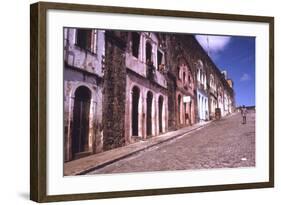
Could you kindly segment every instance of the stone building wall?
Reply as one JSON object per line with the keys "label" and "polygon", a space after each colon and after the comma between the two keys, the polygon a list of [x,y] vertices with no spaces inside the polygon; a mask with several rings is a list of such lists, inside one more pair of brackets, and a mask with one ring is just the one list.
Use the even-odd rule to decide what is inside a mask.
{"label": "stone building wall", "polygon": [[[184,126],[188,126],[196,123],[197,115],[197,110],[196,85],[196,74],[194,65],[194,61],[191,54],[192,46],[190,38],[192,37],[188,35],[174,34],[167,34],[165,39],[166,39],[166,65],[169,71],[168,77],[169,103],[169,129],[172,130]],[[189,107],[189,103],[184,102],[183,97],[190,97],[190,109]],[[186,110],[184,110],[184,104],[186,104]],[[190,83],[188,78],[190,77]],[[179,105],[179,100],[181,101]]]}
{"label": "stone building wall", "polygon": [[108,150],[125,145],[125,136],[124,132],[125,128],[125,115],[126,87],[126,70],[125,61],[126,39],[126,32],[114,32],[106,31],[105,40],[105,67],[104,74],[103,97],[103,149],[104,151]]}

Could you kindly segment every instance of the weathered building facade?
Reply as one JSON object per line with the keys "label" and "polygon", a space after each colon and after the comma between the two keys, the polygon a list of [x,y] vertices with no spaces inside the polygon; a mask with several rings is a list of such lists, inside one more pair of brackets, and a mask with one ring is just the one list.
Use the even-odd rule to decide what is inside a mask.
{"label": "weathered building facade", "polygon": [[191,126],[192,124],[196,123],[196,110],[197,104],[195,88],[196,84],[195,79],[195,71],[189,53],[189,45],[187,39],[185,35],[177,35],[165,34],[165,48],[167,61],[166,64],[167,69],[167,73],[166,77],[168,82],[168,94],[169,126],[169,130],[173,130],[187,126]]}
{"label": "weathered building facade", "polygon": [[216,108],[220,108],[223,115],[233,112],[234,100],[233,83],[222,74],[196,40],[193,35],[144,32],[107,31],[101,30],[64,28],[64,89],[65,161],[69,161],[83,156],[109,150],[152,137],[177,129],[192,125],[201,121],[213,119]]}
{"label": "weathered building facade", "polygon": [[65,28],[64,31],[64,128],[65,132],[64,137],[64,157],[66,161],[102,151],[103,143],[101,127],[102,121],[102,109],[103,105],[102,101],[103,73],[104,43],[105,45],[104,31],[91,29],[81,29]]}
{"label": "weathered building facade", "polygon": [[125,115],[126,127],[125,134],[127,142],[130,143],[139,140],[144,140],[148,137],[155,136],[167,131],[168,115],[167,83],[164,74],[165,57],[159,41],[159,37],[155,33],[145,32],[129,32],[128,34],[126,54],[126,67],[127,71],[126,80],[126,106]]}
{"label": "weathered building facade", "polygon": [[[227,73],[220,71],[204,50],[197,41],[193,35],[187,35],[171,34],[170,41],[167,62],[172,62],[166,67],[169,67],[169,72],[178,72],[173,70],[173,66],[177,65],[177,62],[170,60],[173,59],[179,59],[184,57],[190,69],[191,77],[193,76],[194,81],[193,82],[194,101],[195,109],[194,107],[195,115],[195,122],[205,121],[207,120],[214,119],[216,108],[220,109],[222,116],[226,115],[233,112],[235,107],[233,84],[232,80],[227,78]],[[174,116],[169,111],[169,115]],[[172,91],[177,88],[173,88]]]}
{"label": "weathered building facade", "polygon": [[208,72],[206,67],[203,63],[201,59],[200,59],[196,62],[197,80],[197,93],[198,111],[198,117],[199,121],[206,120],[210,119],[209,118],[209,113],[208,104],[209,100],[207,90],[207,74]]}

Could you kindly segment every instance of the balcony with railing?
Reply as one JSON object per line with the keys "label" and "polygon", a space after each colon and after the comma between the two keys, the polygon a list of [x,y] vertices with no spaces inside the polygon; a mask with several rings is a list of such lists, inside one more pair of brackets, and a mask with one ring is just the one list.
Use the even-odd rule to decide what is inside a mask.
{"label": "balcony with railing", "polygon": [[167,83],[164,74],[165,73],[164,69],[164,65],[159,66],[157,70],[155,66],[154,66],[152,62],[148,62],[146,65],[146,77],[151,81],[158,84],[163,87],[167,88]]}
{"label": "balcony with railing", "polygon": [[132,55],[132,53],[126,53],[126,57],[125,62],[127,68],[144,77],[146,77],[146,64],[138,58]]}
{"label": "balcony with railing", "polygon": [[160,65],[158,69],[156,69],[155,65],[151,62],[144,63],[139,59],[135,57],[129,53],[126,53],[126,61],[125,59],[126,67],[129,69],[142,76],[146,78],[152,82],[156,83],[163,87],[167,88],[167,82],[164,75],[165,75],[165,67],[164,65]]}

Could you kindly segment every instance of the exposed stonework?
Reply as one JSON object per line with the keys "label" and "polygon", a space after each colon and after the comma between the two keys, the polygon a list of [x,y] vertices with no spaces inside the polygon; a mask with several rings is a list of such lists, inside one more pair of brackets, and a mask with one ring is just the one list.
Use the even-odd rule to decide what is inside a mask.
{"label": "exposed stonework", "polygon": [[126,86],[126,78],[125,55],[125,49],[126,45],[124,39],[115,32],[106,32],[106,42],[105,46],[106,50],[104,78],[103,97],[103,136],[104,134],[103,143],[103,149],[106,150],[112,149],[121,146],[125,145],[125,137],[124,133],[125,125],[125,102],[126,98],[125,94]]}
{"label": "exposed stonework", "polygon": [[167,35],[165,39],[166,39],[166,46],[167,66],[169,69],[169,73],[168,77],[169,81],[169,110],[171,114],[169,117],[169,126],[171,130],[185,126],[191,125],[195,123],[197,118],[195,109],[197,104],[197,101],[195,95],[195,72],[192,60],[188,51],[190,49],[190,45],[188,43],[188,35]]}

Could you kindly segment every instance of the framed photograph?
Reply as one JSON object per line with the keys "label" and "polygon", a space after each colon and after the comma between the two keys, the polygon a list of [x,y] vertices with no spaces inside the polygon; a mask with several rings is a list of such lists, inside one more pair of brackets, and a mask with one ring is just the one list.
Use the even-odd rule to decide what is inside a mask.
{"label": "framed photograph", "polygon": [[45,202],[169,194],[274,187],[274,21],[273,17],[133,8],[39,2],[30,6],[30,61],[31,91],[30,106],[31,129],[30,144],[30,199],[39,202]]}

